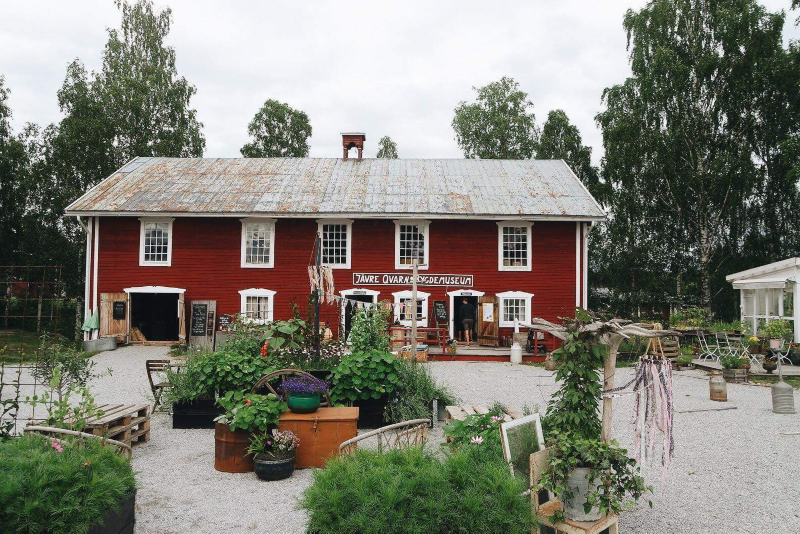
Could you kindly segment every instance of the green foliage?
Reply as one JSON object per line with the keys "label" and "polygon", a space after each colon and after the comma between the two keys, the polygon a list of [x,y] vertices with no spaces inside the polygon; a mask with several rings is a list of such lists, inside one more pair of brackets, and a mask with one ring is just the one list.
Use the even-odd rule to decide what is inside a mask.
{"label": "green foliage", "polygon": [[720,362],[724,369],[741,369],[746,362],[748,361],[746,357],[744,358],[738,355],[725,355],[720,358]]}
{"label": "green foliage", "polygon": [[761,336],[768,339],[782,339],[793,331],[790,321],[783,319],[772,319],[761,328]]}
{"label": "green foliage", "polygon": [[279,431],[273,428],[272,432],[260,433],[253,433],[247,450],[248,454],[255,456],[260,455],[275,459],[291,457],[295,452],[299,445],[299,439],[291,430]]}
{"label": "green foliage", "polygon": [[431,410],[432,401],[437,398],[440,405],[456,405],[456,399],[449,389],[442,385],[437,383],[430,370],[429,366],[409,361],[400,361],[398,367],[398,386],[391,395],[385,409],[384,418],[389,424],[414,419],[432,417]]}
{"label": "green foliage", "polygon": [[[591,469],[587,479],[594,481],[594,489],[587,495],[587,499],[583,506],[587,514],[594,506],[598,506],[602,514],[618,513],[623,510],[632,508],[633,504],[648,491],[652,492],[652,487],[646,486],[642,477],[638,475],[640,470],[635,460],[629,458],[625,449],[620,448],[615,441],[610,444],[604,443],[598,439],[583,439],[563,433],[548,441],[551,457],[539,483],[543,488],[559,496],[562,501],[573,498],[573,493],[566,482],[576,467],[585,467]],[[551,519],[555,521],[563,521],[563,512],[559,511]]]}
{"label": "green foliage", "polygon": [[381,453],[360,448],[352,454],[332,459],[324,469],[314,471],[314,482],[304,493],[301,504],[309,514],[308,532],[332,534],[341,533],[441,533],[472,532],[509,534],[530,532],[532,519],[529,498],[524,493],[526,485],[511,476],[507,465],[500,457],[478,447],[469,447],[447,455],[444,459],[415,447]]}
{"label": "green foliage", "polygon": [[670,314],[670,326],[684,328],[706,328],[709,324],[707,311],[702,308],[694,307],[690,307]]}
{"label": "green foliage", "polygon": [[380,350],[371,350],[367,352],[354,352],[343,357],[341,363],[333,370],[331,379],[333,385],[330,392],[333,401],[339,403],[372,398],[377,399],[394,391],[398,386],[400,381],[399,374],[400,363],[396,357],[388,352]]}
{"label": "green foliage", "polygon": [[207,392],[214,391],[222,394],[232,391],[249,391],[261,377],[277,369],[274,361],[268,358],[262,357],[257,353],[243,353],[234,350],[227,344],[223,349],[211,354],[199,362],[197,370],[197,391]]}
{"label": "green foliage", "polygon": [[710,329],[714,332],[733,332],[737,331],[742,332],[746,332],[750,330],[747,324],[743,322],[738,320],[728,322],[722,321],[716,321],[711,324]]}
{"label": "green foliage", "polygon": [[374,307],[370,309],[363,308],[356,311],[352,318],[352,324],[348,339],[352,346],[352,352],[368,352],[373,350],[386,352],[390,352],[390,340],[387,332],[391,311],[380,307]]}
{"label": "green foliage", "polygon": [[533,157],[538,136],[532,102],[528,100],[528,95],[519,88],[519,83],[508,77],[504,77],[481,88],[474,88],[477,93],[477,101],[473,103],[461,102],[455,109],[452,124],[458,144],[466,158],[495,159],[529,159]]}
{"label": "green foliage", "polygon": [[501,452],[501,444],[499,427],[502,421],[502,411],[493,408],[489,413],[468,415],[464,420],[454,420],[445,426],[443,430],[445,436],[451,440],[443,445],[455,450],[466,446],[470,447],[479,446],[491,448]]}
{"label": "green foliage", "polygon": [[32,435],[0,443],[0,516],[0,524],[6,533],[56,532],[63,533],[84,533],[107,512],[117,507],[119,501],[130,496],[135,489],[134,476],[128,459],[115,453],[112,447],[102,445],[98,440],[70,441],[62,445],[63,452],[59,452],[51,446],[51,441],[41,436]]}
{"label": "green foliage", "polygon": [[226,410],[224,414],[214,419],[221,423],[228,424],[231,431],[240,430],[252,433],[258,431],[265,433],[272,427],[277,426],[281,414],[287,410],[287,404],[273,393],[265,395],[245,393],[241,391],[228,391],[225,396],[218,399],[218,404]]}
{"label": "green foliage", "polygon": [[94,375],[95,363],[72,346],[55,339],[48,335],[44,335],[41,339],[39,354],[35,362],[32,374],[38,381],[49,385],[58,372],[59,382],[53,386],[56,394],[60,397],[59,392],[63,391],[73,385],[85,386]]}
{"label": "green foliage", "polygon": [[31,397],[26,398],[26,402],[33,408],[41,404],[47,409],[47,416],[44,422],[45,426],[50,426],[69,429],[81,432],[86,428],[87,419],[103,415],[103,411],[97,408],[89,388],[77,382],[66,383],[62,377],[62,368],[58,365],[52,371],[52,375],[47,388],[41,395],[35,394]]}
{"label": "green foliage", "polygon": [[186,364],[178,370],[168,369],[165,376],[170,387],[164,390],[163,399],[164,404],[170,404],[193,401],[199,399],[214,399],[216,389],[211,384],[217,382],[215,360],[215,354],[207,352],[186,354]]}
{"label": "green foliage", "polygon": [[312,128],[306,113],[292,108],[287,104],[269,98],[263,105],[248,125],[248,133],[251,140],[240,149],[242,156],[249,158],[284,157],[307,157],[309,150],[308,138],[312,136]]}
{"label": "green foliage", "polygon": [[693,360],[692,356],[686,355],[688,356],[681,356],[674,359],[674,361],[677,365],[682,366],[686,366],[691,365]]}
{"label": "green foliage", "polygon": [[377,158],[394,159],[398,158],[397,144],[388,136],[384,136],[379,140],[378,147]]}
{"label": "green foliage", "polygon": [[305,337],[304,332],[307,328],[306,322],[296,316],[290,319],[283,321],[274,321],[267,324],[265,329],[266,337],[268,341],[267,346],[270,354],[281,354],[299,350],[305,342]]}
{"label": "green foliage", "polygon": [[590,335],[582,333],[580,329],[591,321],[591,316],[586,311],[578,310],[575,319],[565,320],[567,336],[561,348],[553,352],[553,358],[559,365],[555,379],[560,382],[561,386],[549,403],[546,415],[542,421],[544,433],[548,436],[552,433],[569,431],[580,437],[589,439],[599,438],[601,431],[601,424],[599,416],[599,405],[601,397],[601,383],[598,371],[603,365],[606,347],[597,343]]}

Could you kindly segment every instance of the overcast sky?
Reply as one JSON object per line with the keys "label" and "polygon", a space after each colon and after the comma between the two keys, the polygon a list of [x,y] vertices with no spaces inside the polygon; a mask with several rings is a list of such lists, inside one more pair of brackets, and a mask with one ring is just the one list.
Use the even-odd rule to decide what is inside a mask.
{"label": "overcast sky", "polygon": [[[467,1],[333,2],[216,2],[189,0],[158,0],[157,7],[171,6],[174,20],[168,43],[176,49],[178,72],[198,89],[193,101],[207,141],[206,157],[237,157],[247,139],[246,126],[266,98],[276,99],[308,113],[312,124],[311,157],[340,157],[340,131],[363,131],[367,133],[366,157],[374,157],[378,138],[389,134],[398,145],[400,157],[461,157],[451,126],[453,110],[460,101],[474,98],[473,86],[482,86],[505,75],[515,78],[529,95],[540,126],[551,109],[563,108],[594,150],[593,159],[598,162],[602,150],[600,133],[594,122],[603,88],[623,81],[629,72],[622,20],[625,10],[646,4],[641,0],[478,2]],[[106,28],[119,26],[120,14],[112,1],[3,1],[0,5],[0,74],[5,75],[17,132],[26,121],[44,125],[60,119],[56,96],[69,62],[79,57],[90,71],[101,69],[101,53],[107,40]],[[799,13],[790,11],[784,37],[800,38],[793,21]],[[788,9],[791,0],[762,0],[770,10]]]}

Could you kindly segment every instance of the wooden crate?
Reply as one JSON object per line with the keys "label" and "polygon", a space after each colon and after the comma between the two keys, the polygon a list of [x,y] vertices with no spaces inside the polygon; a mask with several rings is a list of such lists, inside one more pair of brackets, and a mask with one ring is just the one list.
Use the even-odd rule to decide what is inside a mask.
{"label": "wooden crate", "polygon": [[97,407],[104,412],[101,416],[89,418],[85,432],[117,440],[129,445],[150,441],[150,422],[149,405],[145,404],[140,405],[118,404],[105,404]]}

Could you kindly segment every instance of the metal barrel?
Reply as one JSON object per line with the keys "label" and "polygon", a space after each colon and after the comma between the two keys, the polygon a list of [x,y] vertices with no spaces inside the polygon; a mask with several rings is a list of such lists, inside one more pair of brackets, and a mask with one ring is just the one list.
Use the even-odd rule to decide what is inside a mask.
{"label": "metal barrel", "polygon": [[795,410],[792,386],[781,380],[771,387],[772,393],[773,412],[779,414],[794,414]]}

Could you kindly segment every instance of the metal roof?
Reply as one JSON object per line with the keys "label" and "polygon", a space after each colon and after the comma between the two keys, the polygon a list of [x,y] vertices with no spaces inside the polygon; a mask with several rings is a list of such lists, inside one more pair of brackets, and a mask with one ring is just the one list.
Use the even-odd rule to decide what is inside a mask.
{"label": "metal roof", "polygon": [[138,157],[91,189],[67,208],[66,215],[114,215],[227,216],[256,215],[282,217],[316,216],[327,217],[523,218],[538,219],[602,220],[606,214],[563,160],[389,159],[287,158],[166,158]]}

